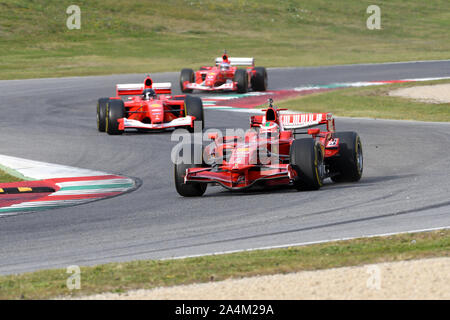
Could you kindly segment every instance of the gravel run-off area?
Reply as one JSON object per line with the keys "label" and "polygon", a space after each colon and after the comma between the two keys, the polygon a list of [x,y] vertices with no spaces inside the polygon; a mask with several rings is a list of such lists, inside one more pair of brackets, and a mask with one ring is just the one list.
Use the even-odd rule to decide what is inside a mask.
{"label": "gravel run-off area", "polygon": [[434,103],[450,103],[450,84],[437,84],[439,85],[416,86],[408,88],[404,88],[393,90],[389,93],[390,96],[394,96],[413,99],[423,102]]}
{"label": "gravel run-off area", "polygon": [[142,290],[130,291],[124,294],[117,294],[109,293],[84,297],[81,299],[130,299],[134,300],[145,299],[179,299],[183,300],[228,299],[268,299],[272,300],[281,299],[450,299],[450,257],[395,262],[313,271],[306,271],[294,273],[262,276],[238,279],[229,279],[224,281]]}

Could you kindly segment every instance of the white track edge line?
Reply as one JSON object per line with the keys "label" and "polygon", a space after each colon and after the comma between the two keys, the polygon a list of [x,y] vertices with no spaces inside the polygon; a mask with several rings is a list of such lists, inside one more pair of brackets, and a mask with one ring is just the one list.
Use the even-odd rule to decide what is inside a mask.
{"label": "white track edge line", "polygon": [[246,249],[233,250],[227,251],[221,251],[210,253],[194,255],[179,256],[167,258],[157,259],[162,261],[167,260],[174,260],[192,258],[208,256],[221,255],[243,252],[248,252],[260,250],[281,249],[281,248],[296,247],[318,244],[333,242],[351,240],[363,238],[385,237],[393,235],[408,234],[412,233],[425,232],[450,229],[450,226],[445,226],[441,227],[437,227],[396,232],[380,234],[366,235],[351,237],[338,238],[326,240],[322,240],[307,242],[295,243],[287,244],[272,246],[258,247]]}
{"label": "white track edge line", "polygon": [[340,67],[363,66],[389,65],[407,64],[424,63],[450,62],[450,59],[445,59],[443,60],[417,60],[409,61],[387,62],[381,62],[367,63],[345,64],[330,65],[314,66],[301,66],[279,67],[270,67],[266,69],[268,70],[275,70],[298,69],[308,69],[321,68]]}

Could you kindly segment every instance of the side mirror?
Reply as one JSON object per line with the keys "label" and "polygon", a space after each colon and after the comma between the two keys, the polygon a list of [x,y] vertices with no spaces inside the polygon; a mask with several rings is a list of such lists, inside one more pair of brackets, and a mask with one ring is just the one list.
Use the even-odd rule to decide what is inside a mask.
{"label": "side mirror", "polygon": [[316,135],[320,133],[320,129],[318,128],[314,128],[312,129],[308,129],[307,134],[310,135]]}
{"label": "side mirror", "polygon": [[208,139],[215,140],[218,138],[218,133],[208,133]]}

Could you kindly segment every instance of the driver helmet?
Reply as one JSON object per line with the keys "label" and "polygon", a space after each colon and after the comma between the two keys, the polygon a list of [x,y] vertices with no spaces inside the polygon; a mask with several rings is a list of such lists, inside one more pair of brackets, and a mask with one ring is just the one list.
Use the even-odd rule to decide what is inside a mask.
{"label": "driver helmet", "polygon": [[149,89],[145,89],[142,94],[142,98],[145,100],[151,100],[149,99],[154,98],[156,97],[156,93],[153,89],[147,88]]}
{"label": "driver helmet", "polygon": [[259,133],[261,138],[271,139],[280,137],[279,136],[280,130],[279,126],[276,122],[270,121],[268,121],[263,124],[260,127]]}
{"label": "driver helmet", "polygon": [[222,62],[220,65],[220,70],[223,71],[228,71],[230,68],[230,64],[227,62]]}

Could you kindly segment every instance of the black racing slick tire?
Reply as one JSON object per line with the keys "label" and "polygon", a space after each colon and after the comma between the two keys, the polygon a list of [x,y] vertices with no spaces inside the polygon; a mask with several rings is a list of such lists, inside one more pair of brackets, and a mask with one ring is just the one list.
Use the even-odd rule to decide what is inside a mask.
{"label": "black racing slick tire", "polygon": [[265,91],[267,90],[268,82],[268,78],[266,69],[263,67],[255,67],[255,73],[252,78],[251,81],[253,91]]}
{"label": "black racing slick tire", "polygon": [[324,165],[322,150],[319,143],[312,138],[296,139],[293,142],[290,149],[290,163],[298,176],[294,181],[294,187],[298,190],[318,190],[323,185]]}
{"label": "black racing slick tire", "polygon": [[330,163],[333,174],[330,178],[335,182],[355,182],[360,180],[363,172],[363,153],[361,140],[359,136],[356,132],[336,132],[333,138],[339,138],[339,154],[331,159],[330,158]]}
{"label": "black racing slick tire", "polygon": [[120,135],[124,131],[119,129],[119,124],[117,120],[125,117],[125,108],[124,104],[122,100],[112,99],[107,102],[106,113],[106,125],[105,129],[108,134],[113,135]]}
{"label": "black racing slick tire", "polygon": [[[197,97],[190,96],[186,96],[185,101],[184,99],[185,116],[191,116],[195,117],[195,118],[194,122],[201,121],[201,128],[203,131],[204,127],[204,113],[203,104],[201,98]],[[187,128],[190,132],[194,132],[194,128],[193,128],[189,126]]]}
{"label": "black racing slick tire", "polygon": [[[176,159],[174,166],[174,178],[175,186],[177,191],[181,196],[188,197],[195,197],[202,196],[205,192],[207,188],[207,183],[192,182],[184,183],[187,168],[201,167],[203,166],[203,162],[202,158],[203,148],[201,145],[190,144],[186,144],[181,147],[181,151],[177,154]],[[183,153],[187,150],[191,150],[191,155],[187,157],[189,163],[184,163],[182,160],[184,155]],[[195,157],[195,152],[198,152],[197,157]],[[201,162],[198,164],[194,163],[196,162]]]}
{"label": "black racing slick tire", "polygon": [[98,100],[97,107],[97,127],[99,132],[105,132],[106,122],[106,105],[109,99],[110,98],[101,98]]}
{"label": "black racing slick tire", "polygon": [[194,71],[191,69],[182,69],[180,76],[180,88],[183,93],[191,93],[194,91],[191,89],[185,89],[183,88],[183,84],[185,81],[189,81],[189,83],[191,83],[195,82],[195,80]]}
{"label": "black racing slick tire", "polygon": [[246,70],[242,69],[237,69],[234,76],[234,81],[237,82],[237,92],[240,93],[247,93],[248,91],[248,75]]}

